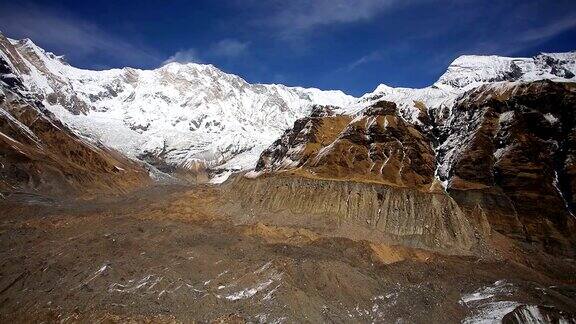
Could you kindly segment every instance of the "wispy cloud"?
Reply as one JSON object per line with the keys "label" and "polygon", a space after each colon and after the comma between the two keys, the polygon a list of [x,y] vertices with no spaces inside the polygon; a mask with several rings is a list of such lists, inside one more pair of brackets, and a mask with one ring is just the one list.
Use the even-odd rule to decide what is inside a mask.
{"label": "wispy cloud", "polygon": [[382,55],[381,51],[374,51],[364,56],[363,56],[349,64],[347,68],[348,72],[358,67],[359,66],[382,59]]}
{"label": "wispy cloud", "polygon": [[212,46],[210,50],[210,54],[216,56],[234,58],[239,56],[245,54],[248,48],[249,43],[240,41],[235,39],[223,39]]}
{"label": "wispy cloud", "polygon": [[544,41],[560,34],[571,29],[576,28],[576,15],[570,15],[548,25],[528,30],[520,35],[520,40],[526,42],[531,42]]}
{"label": "wispy cloud", "polygon": [[275,35],[283,39],[294,40],[292,39],[304,38],[312,32],[322,28],[337,25],[365,22],[370,21],[379,15],[396,9],[417,3],[427,2],[432,0],[296,0],[288,1],[275,0],[257,5],[261,7],[266,7],[269,17],[258,21],[272,28]]}
{"label": "wispy cloud", "polygon": [[62,10],[34,5],[21,5],[14,3],[0,5],[0,29],[9,36],[17,38],[30,38],[44,46],[72,57],[79,58],[97,55],[113,57],[121,64],[153,64],[160,60],[154,50],[142,46],[138,46],[106,32],[94,23],[79,18]]}
{"label": "wispy cloud", "polygon": [[343,23],[350,23],[365,20],[369,20],[384,10],[403,3],[405,1],[393,0],[318,0],[314,1],[302,0],[296,0],[288,2],[282,2],[282,5],[276,7],[276,11],[268,21],[272,25],[281,28],[285,34],[300,33],[321,26]]}
{"label": "wispy cloud", "polygon": [[235,39],[223,39],[211,45],[204,50],[200,50],[196,48],[191,48],[177,51],[162,63],[162,65],[173,62],[184,63],[203,63],[208,62],[214,59],[235,59],[247,53],[249,43],[240,41]]}
{"label": "wispy cloud", "polygon": [[203,62],[200,58],[196,49],[192,48],[184,50],[182,50],[178,51],[165,60],[162,64],[163,65],[174,62],[181,63],[203,63]]}

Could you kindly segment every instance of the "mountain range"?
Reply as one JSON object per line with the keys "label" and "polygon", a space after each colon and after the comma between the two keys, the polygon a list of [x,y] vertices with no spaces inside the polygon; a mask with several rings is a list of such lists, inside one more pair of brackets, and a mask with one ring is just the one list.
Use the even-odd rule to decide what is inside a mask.
{"label": "mountain range", "polygon": [[357,98],[338,91],[269,84],[251,84],[212,65],[169,63],[151,71],[129,68],[95,71],[74,68],[61,57],[42,49],[28,39],[16,40],[0,35],[0,206],[3,213],[0,226],[0,266],[0,318],[7,320],[52,321],[173,322],[177,320],[226,323],[263,322],[438,322],[573,323],[576,319],[576,261],[576,52],[539,54],[531,58],[467,55],[455,59],[435,84],[417,89],[378,85],[374,91]]}
{"label": "mountain range", "polygon": [[356,98],[339,91],[326,91],[271,84],[250,84],[238,76],[226,73],[211,65],[170,63],[154,70],[143,70],[128,68],[98,71],[82,70],[68,65],[62,57],[45,51],[28,39],[15,40],[0,36],[0,45],[4,79],[18,79],[27,93],[75,133],[91,143],[99,143],[145,165],[156,178],[169,175],[196,181],[222,182],[233,172],[248,170],[254,167],[261,152],[297,120],[310,114],[314,105],[330,105],[340,112],[353,115],[380,99],[397,102],[402,119],[414,124],[421,123],[419,118],[428,111],[439,114],[447,114],[460,94],[482,84],[506,81],[524,82],[545,79],[560,81],[574,80],[576,57],[575,53],[541,54],[533,58],[509,58],[493,56],[463,56],[456,59],[434,85],[422,89],[396,88],[380,85],[372,92]]}

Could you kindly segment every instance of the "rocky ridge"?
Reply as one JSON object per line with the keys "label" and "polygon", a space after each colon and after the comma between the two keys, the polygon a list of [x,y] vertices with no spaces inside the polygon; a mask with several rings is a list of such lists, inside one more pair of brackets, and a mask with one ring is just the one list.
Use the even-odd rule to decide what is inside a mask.
{"label": "rocky ridge", "polygon": [[151,182],[147,171],[143,166],[108,148],[77,135],[61,122],[40,102],[28,91],[19,77],[11,73],[14,67],[0,55],[0,191],[7,193],[18,193],[22,192],[55,195],[61,194],[80,195],[92,192],[123,193]]}
{"label": "rocky ridge", "polygon": [[[575,250],[576,239],[573,233],[576,219],[573,214],[574,170],[574,109],[576,105],[574,85],[547,81],[530,82],[500,83],[485,85],[465,93],[456,101],[445,123],[435,125],[433,117],[429,116],[427,125],[410,124],[401,117],[395,103],[384,101],[377,102],[354,116],[331,115],[330,110],[300,120],[268,149],[264,151],[254,172],[247,174],[246,178],[295,176],[321,180],[350,181],[367,184],[376,183],[397,190],[406,188],[430,195],[444,195],[448,201],[462,209],[479,234],[489,237],[493,230],[515,239],[535,243],[549,252],[572,255]],[[380,204],[372,203],[364,206],[363,213],[369,216]],[[414,199],[408,198],[402,203],[404,207],[412,205]],[[420,211],[427,215],[431,212],[421,206]],[[404,212],[400,218],[411,213]]]}

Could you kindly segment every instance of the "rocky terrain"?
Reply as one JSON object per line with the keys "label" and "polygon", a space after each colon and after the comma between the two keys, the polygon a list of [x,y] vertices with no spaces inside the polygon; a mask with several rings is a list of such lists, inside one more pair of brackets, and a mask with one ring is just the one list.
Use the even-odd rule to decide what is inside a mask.
{"label": "rocky terrain", "polygon": [[27,40],[16,41],[0,35],[0,322],[273,322],[375,322],[442,323],[450,322],[567,323],[576,322],[576,218],[573,213],[576,196],[576,76],[576,53],[541,54],[532,58],[516,58],[465,56],[456,59],[434,85],[421,89],[380,87],[358,99],[335,91],[252,84],[209,65],[171,63],[149,71],[128,68],[104,71],[79,70]]}
{"label": "rocky terrain", "polygon": [[193,321],[227,323],[355,322],[468,323],[506,319],[514,323],[526,318],[572,321],[576,310],[574,283],[574,260],[555,257],[529,245],[522,246],[497,233],[492,236],[498,247],[493,256],[453,255],[371,241],[369,237],[353,239],[324,233],[312,227],[267,225],[263,223],[239,224],[227,216],[236,210],[222,208],[222,187],[195,187],[169,186],[151,188],[116,198],[86,201],[68,200],[29,201],[24,197],[13,196],[2,203],[0,229],[0,321],[5,322],[188,322]]}
{"label": "rocky terrain", "polygon": [[106,191],[120,193],[148,184],[150,180],[147,170],[140,164],[111,149],[88,140],[77,135],[51,113],[44,105],[28,92],[20,78],[12,73],[9,63],[0,56],[0,190],[2,195],[22,192],[55,195],[75,195]]}
{"label": "rocky terrain", "polygon": [[[380,214],[389,215],[389,208],[400,208],[400,215],[392,218],[404,220],[410,228],[407,234],[417,230],[422,235],[422,225],[413,224],[412,215],[435,215],[428,207],[436,204],[428,202],[415,208],[416,196],[448,196],[441,206],[457,205],[469,215],[468,220],[475,223],[478,231],[487,235],[494,230],[522,240],[540,244],[549,252],[573,255],[575,246],[572,194],[573,188],[574,112],[576,98],[573,84],[565,84],[546,81],[537,81],[528,83],[509,83],[486,85],[466,93],[457,100],[447,120],[434,123],[438,116],[430,115],[428,125],[411,125],[400,117],[395,103],[384,101],[377,102],[354,116],[334,115],[329,108],[317,107],[315,114],[300,120],[268,149],[264,151],[251,177],[265,176],[270,183],[270,175],[279,176],[283,183],[287,175],[315,179],[346,181],[369,184],[379,184],[398,189],[387,189],[393,192],[414,192],[399,205],[369,186],[363,185],[373,198],[364,203],[365,197],[351,203],[360,210],[353,214],[365,216],[367,225],[385,233],[391,229],[379,229],[381,224],[387,224],[387,218],[379,219]],[[281,193],[282,203],[275,207],[298,205],[305,196],[311,210],[305,210],[305,215],[315,210],[330,210],[329,215],[338,215],[338,211],[344,210],[340,219],[349,219],[349,199],[357,196],[350,189],[342,195],[332,191],[315,203],[316,195],[322,196],[318,188],[306,193],[307,185],[294,184],[296,195]],[[262,184],[253,184],[267,203],[277,190],[261,189]],[[452,220],[447,228],[458,235],[468,223],[460,221],[455,227]],[[343,197],[329,202],[331,206],[345,205],[334,210],[324,202],[330,196]],[[426,219],[423,223],[433,228],[436,222]],[[461,211],[451,208],[448,214],[457,216]],[[292,197],[292,202],[284,201]]]}
{"label": "rocky terrain", "polygon": [[523,239],[540,243],[550,251],[574,253],[574,228],[576,219],[573,214],[574,171],[574,145],[576,94],[573,84],[552,83],[548,80],[529,83],[496,85],[486,85],[472,91],[458,100],[440,136],[446,140],[438,147],[439,178],[447,182],[447,191],[465,208],[474,209],[485,217],[494,229]]}

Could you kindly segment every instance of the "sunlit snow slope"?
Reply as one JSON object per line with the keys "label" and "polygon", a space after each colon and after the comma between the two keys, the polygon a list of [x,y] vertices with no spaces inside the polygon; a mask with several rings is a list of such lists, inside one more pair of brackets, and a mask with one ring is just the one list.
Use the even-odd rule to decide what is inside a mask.
{"label": "sunlit snow slope", "polygon": [[309,114],[312,104],[329,104],[345,107],[356,99],[339,91],[325,91],[280,85],[250,84],[238,76],[225,73],[211,65],[170,63],[154,70],[143,70],[128,68],[99,71],[82,70],[69,65],[60,57],[44,51],[29,40],[12,40],[0,35],[3,51],[13,51],[18,61],[13,64],[31,92],[37,95],[61,120],[80,133],[95,139],[132,157],[146,161],[165,171],[205,168],[227,170],[238,170],[253,167],[261,151],[274,140],[297,119]]}
{"label": "sunlit snow slope", "polygon": [[576,82],[576,51],[566,53],[543,53],[531,58],[514,58],[495,56],[464,55],[459,57],[451,63],[446,72],[431,86],[418,89],[411,88],[391,87],[384,84],[379,85],[373,92],[365,94],[359,101],[355,108],[360,109],[378,100],[386,100],[396,102],[399,106],[401,115],[407,120],[417,124],[421,124],[422,113],[431,109],[442,110],[449,110],[459,96],[470,90],[487,83],[512,82],[527,82],[547,79],[559,82]]}

